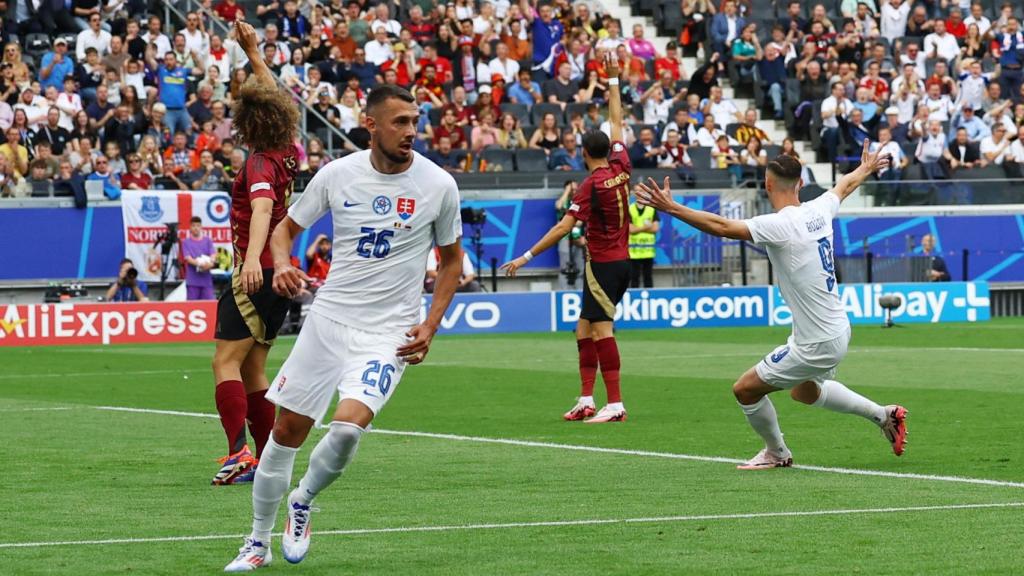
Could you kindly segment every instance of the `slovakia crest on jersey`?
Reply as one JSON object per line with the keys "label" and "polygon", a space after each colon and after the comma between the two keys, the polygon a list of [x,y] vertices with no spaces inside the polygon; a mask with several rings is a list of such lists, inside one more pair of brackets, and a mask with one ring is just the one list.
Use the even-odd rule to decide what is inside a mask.
{"label": "slovakia crest on jersey", "polygon": [[416,205],[415,199],[409,198],[398,198],[397,203],[397,213],[402,220],[407,220],[414,214]]}

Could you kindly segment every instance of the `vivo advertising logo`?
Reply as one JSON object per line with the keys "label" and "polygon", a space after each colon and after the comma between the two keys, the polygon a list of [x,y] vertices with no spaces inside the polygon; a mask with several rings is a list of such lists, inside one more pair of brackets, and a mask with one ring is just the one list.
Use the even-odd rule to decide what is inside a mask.
{"label": "vivo advertising logo", "polygon": [[[916,283],[840,285],[838,289],[842,305],[852,324],[871,324],[884,322],[886,312],[878,305],[878,298],[883,295],[896,294],[901,296],[902,304],[891,312],[894,322],[916,323],[971,322],[991,319],[988,283],[947,282],[927,284]],[[791,312],[778,289],[774,289],[774,295],[771,318],[771,325],[789,325],[793,322]]]}
{"label": "vivo advertising logo", "polygon": [[[478,333],[539,332],[551,331],[551,293],[538,294],[509,293],[507,294],[456,294],[452,302],[442,319],[439,332],[454,334]],[[421,320],[426,318],[431,302],[431,296],[424,296],[421,301]]]}
{"label": "vivo advertising logo", "polygon": [[[721,326],[745,326],[766,325],[768,320],[769,289],[765,287],[751,288],[670,289],[628,291],[616,309],[615,321],[621,328],[665,328]],[[571,329],[579,318],[582,304],[582,294],[573,292],[556,293],[556,316],[558,329]]]}

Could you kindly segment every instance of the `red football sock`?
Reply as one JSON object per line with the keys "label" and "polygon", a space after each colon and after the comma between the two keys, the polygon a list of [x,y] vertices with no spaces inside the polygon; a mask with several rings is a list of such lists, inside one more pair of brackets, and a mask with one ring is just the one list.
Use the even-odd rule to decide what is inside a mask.
{"label": "red football sock", "polygon": [[215,393],[216,404],[223,428],[227,437],[229,454],[233,454],[241,449],[245,444],[245,423],[247,411],[247,398],[243,383],[239,380],[228,380],[218,384]]}
{"label": "red football sock", "polygon": [[592,396],[599,362],[597,349],[594,342],[591,338],[587,338],[577,340],[577,344],[579,353],[579,368],[582,386],[581,391],[581,396]]}
{"label": "red football sock", "polygon": [[248,404],[247,417],[249,424],[249,431],[255,446],[255,456],[259,458],[267,442],[275,421],[275,405],[265,398],[266,389],[247,394],[247,400]]}
{"label": "red football sock", "polygon": [[602,377],[606,386],[607,398],[607,403],[616,403],[621,402],[620,381],[620,358],[615,337],[611,337],[596,341],[595,344],[597,354],[600,360],[600,366]]}

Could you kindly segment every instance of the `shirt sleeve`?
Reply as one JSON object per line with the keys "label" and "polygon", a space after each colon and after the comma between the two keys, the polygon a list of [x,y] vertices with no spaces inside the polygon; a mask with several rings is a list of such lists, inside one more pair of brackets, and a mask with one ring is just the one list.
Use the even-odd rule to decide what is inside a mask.
{"label": "shirt sleeve", "polygon": [[785,244],[792,237],[790,222],[777,213],[772,213],[745,220],[754,242],[761,245],[778,245]]}
{"label": "shirt sleeve", "polygon": [[462,227],[459,191],[454,179],[449,176],[449,182],[446,188],[439,214],[433,225],[434,239],[436,245],[440,247],[448,246],[457,242],[462,235]]}
{"label": "shirt sleeve", "polygon": [[624,143],[619,141],[611,142],[611,149],[609,157],[609,164],[616,166],[621,170],[627,173],[631,173],[632,167],[627,149]]}
{"label": "shirt sleeve", "polygon": [[838,195],[831,190],[823,194],[808,203],[809,204],[830,218],[835,218],[839,211],[841,201]]}
{"label": "shirt sleeve", "polygon": [[246,179],[249,189],[247,190],[250,200],[258,198],[268,198],[272,200],[276,200],[276,195],[272,184],[276,180],[275,175],[276,168],[274,163],[262,153],[255,153],[246,164]]}
{"label": "shirt sleeve", "polygon": [[304,191],[291,206],[288,211],[289,217],[301,227],[308,229],[324,215],[330,209],[328,191],[328,173],[333,170],[321,169],[314,176],[307,185]]}
{"label": "shirt sleeve", "polygon": [[572,200],[567,212],[578,220],[585,223],[589,220],[591,208],[590,204],[592,188],[592,184],[588,178],[578,189]]}

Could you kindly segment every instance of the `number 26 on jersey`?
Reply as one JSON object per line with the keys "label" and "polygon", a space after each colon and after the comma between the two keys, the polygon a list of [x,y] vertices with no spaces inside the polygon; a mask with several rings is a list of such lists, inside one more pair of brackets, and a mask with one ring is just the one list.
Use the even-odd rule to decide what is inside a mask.
{"label": "number 26 on jersey", "polygon": [[373,228],[367,227],[361,227],[360,232],[362,235],[359,239],[356,249],[357,255],[364,258],[385,258],[389,253],[391,249],[390,238],[394,237],[394,231],[385,229],[379,231]]}

